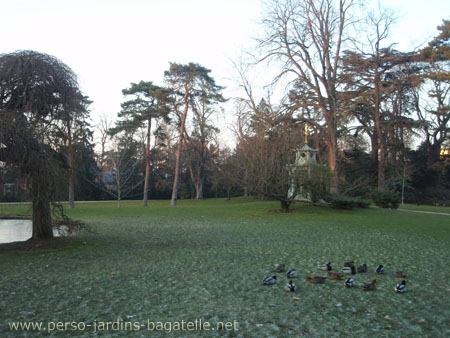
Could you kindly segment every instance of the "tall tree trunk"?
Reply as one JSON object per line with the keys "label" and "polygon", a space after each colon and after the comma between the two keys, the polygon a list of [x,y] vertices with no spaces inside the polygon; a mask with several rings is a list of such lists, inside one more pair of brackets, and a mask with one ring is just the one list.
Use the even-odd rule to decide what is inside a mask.
{"label": "tall tree trunk", "polygon": [[[71,164],[69,170],[68,168],[69,182],[69,208],[71,209],[75,207],[74,196],[74,191],[73,174],[73,170]],[[69,156],[69,160],[70,162],[70,158]]]}
{"label": "tall tree trunk", "polygon": [[74,193],[73,172],[73,154],[72,139],[70,121],[68,124],[68,156],[69,160],[68,177],[69,182],[68,191],[69,197],[68,195],[69,208],[73,208],[75,207],[74,198]]}
{"label": "tall tree trunk", "polygon": [[379,152],[378,173],[378,190],[380,191],[384,189],[385,181],[385,172],[386,156],[385,141],[383,140],[382,139],[379,145]]}
{"label": "tall tree trunk", "polygon": [[148,121],[147,135],[145,154],[146,167],[145,174],[144,188],[143,201],[143,206],[146,207],[148,206],[148,192],[149,188],[150,168],[150,143],[151,123],[151,118],[149,118]]}
{"label": "tall tree trunk", "polygon": [[374,132],[370,135],[371,145],[371,157],[374,170],[377,170],[378,166],[378,143],[378,138],[376,130],[374,130]]}
{"label": "tall tree trunk", "polygon": [[281,207],[281,211],[284,213],[288,213],[290,209],[289,209],[291,202],[286,201],[282,200],[280,201]]}
{"label": "tall tree trunk", "polygon": [[333,174],[330,190],[334,193],[339,194],[339,176],[338,153],[337,134],[337,130],[335,125],[336,121],[335,113],[332,111],[328,114],[324,111],[324,115],[328,115],[326,120],[328,129],[328,134],[326,138],[327,145],[328,149],[328,165],[331,170]]}
{"label": "tall tree trunk", "polygon": [[427,157],[427,167],[430,168],[434,165],[433,164],[440,160],[440,148],[441,144],[439,143],[432,143],[434,144],[429,143],[427,146],[428,150]]}
{"label": "tall tree trunk", "polygon": [[337,140],[334,140],[334,141],[329,149],[328,156],[328,160],[329,166],[333,174],[330,190],[334,193],[339,193],[339,170],[337,160]]}
{"label": "tall tree trunk", "polygon": [[188,111],[188,89],[186,83],[185,88],[184,103],[185,105],[183,114],[181,124],[179,131],[179,138],[176,157],[176,161],[174,179],[172,194],[170,206],[176,206],[176,202],[179,188],[180,164],[180,161],[183,141],[184,137],[185,123]]}
{"label": "tall tree trunk", "polygon": [[381,92],[380,94],[381,87],[380,74],[379,70],[380,64],[380,58],[379,39],[376,44],[375,66],[374,73],[374,88],[375,92],[374,103],[374,120],[376,129],[376,133],[378,141],[378,190],[380,191],[384,189],[385,179],[386,152],[386,141],[384,137],[385,134],[382,128],[383,128],[381,120],[380,104],[381,102]]}
{"label": "tall tree trunk", "polygon": [[[205,164],[204,163],[204,159],[201,159],[201,161],[200,165],[198,169],[197,185],[196,194],[196,199],[199,200],[203,200],[204,198],[204,185],[205,179],[204,168]],[[202,156],[204,156],[203,153]]]}
{"label": "tall tree trunk", "polygon": [[116,173],[117,194],[117,207],[120,208],[121,206],[121,182],[122,184],[121,177],[121,170],[120,163],[118,160],[118,163]]}
{"label": "tall tree trunk", "polygon": [[53,230],[51,216],[50,200],[49,185],[48,181],[49,177],[48,169],[46,168],[47,164],[37,164],[38,168],[33,170],[31,173],[32,183],[32,239],[53,238]]}
{"label": "tall tree trunk", "polygon": [[197,178],[197,186],[198,184],[196,199],[199,200],[203,200],[204,198],[204,193],[205,171],[205,165],[207,153],[206,137],[204,129],[205,129],[205,124],[207,123],[204,123],[201,127],[201,142],[200,147],[201,145],[200,154],[200,161],[199,166],[197,172],[198,173]]}
{"label": "tall tree trunk", "polygon": [[199,168],[198,173],[199,171],[198,175],[196,193],[196,199],[199,200],[203,200],[204,198],[204,176],[203,169],[201,168]]}
{"label": "tall tree trunk", "polygon": [[121,206],[121,191],[120,186],[118,186],[117,197],[117,207],[120,208]]}
{"label": "tall tree trunk", "polygon": [[[195,176],[191,159],[189,155],[189,151],[186,152],[186,153],[188,160],[188,165],[191,179],[190,183],[191,191],[191,199],[195,199],[195,198],[198,194],[198,184]],[[195,190],[195,195],[193,191],[193,190]]]}

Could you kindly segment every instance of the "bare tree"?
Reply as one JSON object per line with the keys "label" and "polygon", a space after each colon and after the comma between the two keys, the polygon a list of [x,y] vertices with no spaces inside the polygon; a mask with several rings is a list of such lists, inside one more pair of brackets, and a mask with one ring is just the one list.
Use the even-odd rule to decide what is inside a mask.
{"label": "bare tree", "polygon": [[117,207],[121,207],[121,201],[134,192],[136,188],[141,187],[145,179],[140,175],[138,174],[139,162],[137,151],[138,147],[138,142],[135,141],[133,136],[128,134],[120,135],[116,133],[113,137],[113,148],[107,153],[107,159],[112,174],[114,175],[113,180],[114,189],[108,189],[110,194],[116,197],[117,201]]}
{"label": "bare tree", "polygon": [[[307,105],[320,112],[324,122],[323,126],[313,119],[309,120],[310,125],[321,131],[328,148],[328,164],[335,175],[334,187],[337,191],[338,180],[337,141],[337,129],[340,118],[338,89],[339,81],[341,52],[345,38],[344,33],[350,22],[349,12],[354,4],[353,0],[274,0],[269,2],[268,14],[263,21],[265,32],[264,37],[259,40],[259,47],[263,54],[260,62],[267,60],[273,60],[281,62],[281,71],[276,79],[292,74],[305,90],[304,94],[312,99]],[[305,106],[305,102],[298,102],[298,106],[293,105],[292,109],[298,109]]]}
{"label": "bare tree", "polygon": [[105,114],[100,117],[99,122],[95,127],[95,128],[99,135],[100,152],[98,156],[98,163],[99,169],[101,172],[103,168],[105,163],[105,158],[108,140],[110,139],[110,136],[109,131],[112,127],[113,122],[112,121],[109,116]]}

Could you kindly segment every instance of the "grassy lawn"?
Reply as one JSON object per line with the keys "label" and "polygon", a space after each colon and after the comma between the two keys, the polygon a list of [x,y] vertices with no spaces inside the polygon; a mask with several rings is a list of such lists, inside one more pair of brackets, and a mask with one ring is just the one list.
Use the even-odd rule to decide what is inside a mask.
{"label": "grassy lawn", "polygon": [[[133,336],[166,335],[168,331],[147,332],[147,321],[177,323],[200,320],[216,328],[219,322],[237,322],[238,331],[218,330],[213,331],[171,332],[172,336],[291,336],[308,335],[314,337],[346,336],[351,337],[442,337],[450,335],[450,316],[448,258],[450,254],[450,220],[448,216],[410,213],[374,208],[350,211],[340,211],[297,204],[292,214],[280,214],[269,211],[279,208],[279,203],[240,199],[231,200],[179,201],[176,208],[169,208],[169,201],[152,202],[148,209],[142,208],[139,203],[126,203],[119,209],[112,203],[78,204],[75,210],[68,210],[69,216],[88,222],[96,233],[83,233],[73,239],[61,241],[67,245],[56,249],[13,251],[0,248],[0,337],[36,335],[36,332],[11,332],[7,323],[15,321],[56,322],[83,322],[86,326],[133,316],[129,321],[145,325],[139,332],[125,331],[97,331],[102,336]],[[328,280],[322,285],[309,284],[302,276],[327,274],[316,269],[317,264],[331,261],[335,269],[347,260],[355,260],[356,264],[368,263],[370,272],[354,276],[355,282],[362,284],[377,278],[378,290],[364,293],[360,288],[345,289],[341,281]],[[278,274],[278,285],[262,286],[261,279],[271,274],[277,263],[283,263],[299,272],[300,278],[293,281],[297,286],[297,293],[287,293],[282,289],[288,280],[283,274]],[[408,293],[394,294],[393,287],[401,281],[394,276],[397,270],[406,271]],[[91,336],[94,326],[81,331],[70,331],[73,336]],[[379,263],[386,267],[387,274],[376,276],[373,271]],[[51,333],[58,336],[67,334],[56,330]],[[0,212],[9,213],[6,206]]]}

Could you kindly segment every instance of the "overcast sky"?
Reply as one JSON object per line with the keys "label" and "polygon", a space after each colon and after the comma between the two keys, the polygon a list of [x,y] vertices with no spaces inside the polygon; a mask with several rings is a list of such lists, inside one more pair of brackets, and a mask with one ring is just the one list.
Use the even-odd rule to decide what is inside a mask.
{"label": "overcast sky", "polygon": [[[161,85],[164,71],[168,69],[170,62],[186,63],[196,62],[212,70],[212,75],[218,84],[229,87],[226,93],[231,96],[236,85],[228,79],[234,76],[230,60],[237,58],[244,49],[252,44],[252,37],[257,36],[262,7],[260,0],[51,0],[0,0],[0,53],[6,53],[21,49],[30,49],[56,56],[74,70],[78,76],[82,91],[93,100],[92,113],[94,119],[103,114],[117,115],[123,98],[121,91],[132,82],[151,81]],[[382,5],[394,8],[399,17],[398,23],[393,30],[392,38],[399,43],[398,49],[408,50],[418,46],[437,34],[436,26],[445,18],[450,19],[450,0],[381,0]]]}

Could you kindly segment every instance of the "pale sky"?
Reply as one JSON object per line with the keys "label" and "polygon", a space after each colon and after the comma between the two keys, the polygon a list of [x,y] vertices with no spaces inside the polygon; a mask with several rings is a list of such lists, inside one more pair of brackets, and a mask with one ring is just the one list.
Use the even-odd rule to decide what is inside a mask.
{"label": "pale sky", "polygon": [[[0,53],[8,53],[17,50],[29,49],[55,56],[68,65],[78,76],[81,90],[95,102],[91,107],[94,120],[104,113],[116,117],[124,98],[120,92],[132,82],[149,81],[162,85],[164,71],[169,68],[169,62],[185,63],[196,62],[212,70],[212,75],[218,84],[229,87],[224,94],[229,97],[235,95],[236,83],[229,79],[235,76],[230,59],[236,60],[244,49],[252,45],[252,37],[257,36],[262,6],[259,0],[64,0],[0,0]],[[399,50],[409,50],[437,35],[436,27],[444,19],[450,19],[450,0],[381,0],[382,6],[394,8],[400,17],[391,37],[399,43]]]}

